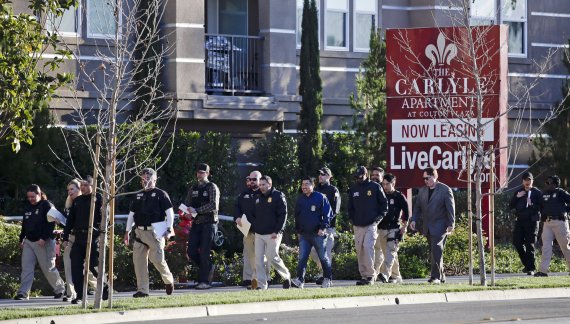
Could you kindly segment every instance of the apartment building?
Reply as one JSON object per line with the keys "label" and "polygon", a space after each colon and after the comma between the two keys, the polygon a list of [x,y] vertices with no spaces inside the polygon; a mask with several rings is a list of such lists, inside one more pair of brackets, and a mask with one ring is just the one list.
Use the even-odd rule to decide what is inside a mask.
{"label": "apartment building", "polygon": [[[163,75],[165,88],[176,100],[179,112],[179,126],[185,129],[231,132],[244,152],[249,147],[250,139],[277,129],[294,133],[298,119],[300,98],[298,94],[299,71],[300,31],[303,0],[167,0],[162,26],[174,48],[167,60]],[[371,27],[392,28],[405,28],[447,26],[451,24],[450,16],[459,14],[462,8],[448,0],[317,0],[318,9],[321,74],[323,85],[324,116],[322,121],[324,130],[339,130],[344,123],[350,123],[353,113],[349,106],[349,96],[354,90],[355,79],[360,63],[368,55],[368,43]],[[561,83],[569,75],[560,62],[562,55],[558,52],[550,62],[551,70],[539,76],[534,62],[538,61],[550,51],[567,49],[570,36],[570,4],[567,0],[468,0],[472,3],[470,15],[472,24],[508,24],[510,28],[509,49],[509,80],[512,85],[531,83],[540,77],[540,82],[532,94],[532,108],[513,110],[512,119],[524,110],[525,118],[531,122],[544,116],[561,97]],[[79,6],[70,10],[58,24],[62,38],[80,53],[80,60],[98,66],[98,57],[94,53],[97,44],[104,42],[107,35],[114,34],[113,9],[108,0],[80,0]],[[61,124],[73,123],[64,100],[55,100],[52,106]],[[94,92],[82,88],[78,91],[82,105],[91,106],[97,98]],[[511,167],[524,168],[531,149],[529,145],[521,151]],[[510,130],[512,138],[525,137],[530,130],[529,126]],[[61,69],[68,71],[77,71],[77,62],[70,60]],[[64,97],[70,94],[62,90],[59,95]],[[15,6],[24,4],[24,0],[17,0]],[[518,99],[514,93],[511,98],[513,103]]]}

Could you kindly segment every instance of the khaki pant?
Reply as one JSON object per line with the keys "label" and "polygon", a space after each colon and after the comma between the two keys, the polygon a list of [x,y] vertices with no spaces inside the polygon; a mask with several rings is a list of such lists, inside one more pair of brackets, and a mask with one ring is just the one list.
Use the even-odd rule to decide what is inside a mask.
{"label": "khaki pant", "polygon": [[375,244],[378,237],[377,224],[375,223],[365,227],[357,226],[353,226],[354,230],[355,244],[358,262],[359,272],[362,278],[374,278],[376,274],[374,266],[375,258]]}
{"label": "khaki pant", "polygon": [[[397,241],[393,240],[400,230],[398,229],[392,229],[386,230],[382,229],[378,229],[378,238],[375,245],[375,262],[374,267],[377,275],[382,274],[386,279],[393,278],[401,278],[399,267],[398,255],[397,254],[399,247]],[[389,241],[388,239],[393,239]]]}
{"label": "khaki pant", "polygon": [[554,239],[556,239],[565,258],[568,267],[570,270],[570,249],[568,244],[570,243],[570,233],[568,221],[556,220],[551,220],[543,222],[542,239],[542,254],[540,267],[540,271],[544,273],[548,273],[549,268],[552,256],[552,248]]}
{"label": "khaki pant", "polygon": [[22,267],[21,280],[21,285],[17,293],[28,297],[32,286],[34,278],[34,274],[36,263],[38,263],[44,275],[53,289],[55,294],[63,293],[65,289],[65,285],[59,274],[55,264],[56,256],[55,245],[55,241],[52,239],[45,240],[45,247],[40,247],[37,242],[32,242],[26,239],[25,239],[23,243],[22,258],[21,263]]}
{"label": "khaki pant", "polygon": [[[66,284],[66,296],[73,298],[75,298],[76,294],[72,279],[71,260],[70,256],[72,247],[75,240],[75,235],[69,235],[67,247],[64,248],[63,259],[65,276]],[[93,288],[96,288],[97,280],[91,272],[88,272],[88,285]]]}
{"label": "khaki pant", "polygon": [[243,237],[243,260],[244,264],[243,269],[243,280],[251,280],[256,277],[255,270],[255,233],[249,231],[248,235]]}
{"label": "khaki pant", "polygon": [[282,238],[282,234],[278,234],[276,239],[272,239],[270,234],[265,235],[255,234],[255,257],[256,271],[258,286],[263,289],[267,289],[268,285],[268,277],[266,272],[265,257],[266,257],[269,264],[274,267],[277,273],[285,280],[290,279],[290,273],[279,255],[279,248]]}
{"label": "khaki pant", "polygon": [[174,282],[173,276],[166,262],[164,253],[165,241],[164,237],[158,238],[152,230],[143,230],[136,228],[135,231],[136,236],[141,242],[135,241],[133,247],[133,260],[137,282],[137,291],[148,294],[149,292],[149,282],[148,261],[150,260],[160,274],[165,284],[173,284]]}
{"label": "khaki pant", "polygon": [[[336,233],[336,229],[334,228],[327,228],[326,230],[327,236],[325,244],[325,255],[327,256],[331,263],[331,268],[332,266],[332,250],[334,246],[334,242],[335,242],[334,236]],[[311,250],[310,254],[310,258],[316,263],[319,270],[319,277],[323,277],[323,273],[322,266],[318,257],[318,255],[314,247]]]}

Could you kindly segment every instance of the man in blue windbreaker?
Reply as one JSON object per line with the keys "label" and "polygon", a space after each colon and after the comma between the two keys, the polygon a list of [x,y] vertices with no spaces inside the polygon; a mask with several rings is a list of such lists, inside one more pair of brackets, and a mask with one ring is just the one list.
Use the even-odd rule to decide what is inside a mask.
{"label": "man in blue windbreaker", "polygon": [[327,198],[323,194],[314,191],[314,180],[310,177],[306,177],[302,179],[302,191],[297,200],[295,211],[295,227],[299,235],[299,257],[297,269],[297,277],[291,281],[292,286],[303,289],[305,273],[310,252],[314,246],[323,269],[323,277],[322,288],[327,288],[331,287],[332,281],[331,262],[325,252],[325,248],[327,235],[326,229],[330,226],[330,220],[332,217],[332,212],[330,204]]}

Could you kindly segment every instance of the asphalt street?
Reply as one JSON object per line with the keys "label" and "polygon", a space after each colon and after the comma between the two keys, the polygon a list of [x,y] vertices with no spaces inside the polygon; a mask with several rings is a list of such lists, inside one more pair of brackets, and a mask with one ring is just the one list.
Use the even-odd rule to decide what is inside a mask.
{"label": "asphalt street", "polygon": [[527,323],[570,323],[570,298],[555,298],[551,299],[534,299],[503,301],[470,302],[400,305],[357,308],[332,309],[244,315],[234,315],[197,318],[185,318],[176,320],[133,322],[142,324],[157,323],[181,324],[186,323],[255,323],[259,322],[282,323],[309,323],[313,324],[322,323],[330,324],[337,323],[420,323],[424,324],[467,323],[511,323],[515,321],[523,321]]}

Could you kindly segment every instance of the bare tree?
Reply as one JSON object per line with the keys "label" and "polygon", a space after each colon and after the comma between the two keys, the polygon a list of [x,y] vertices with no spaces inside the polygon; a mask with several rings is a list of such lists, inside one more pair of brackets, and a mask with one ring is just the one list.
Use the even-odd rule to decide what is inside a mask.
{"label": "bare tree", "polygon": [[[172,102],[172,96],[165,91],[160,76],[165,64],[165,60],[171,52],[173,45],[161,27],[166,0],[120,0],[95,2],[93,6],[85,9],[100,23],[92,25],[92,32],[102,36],[88,54],[80,53],[88,47],[78,48],[74,52],[78,70],[73,90],[75,94],[68,102],[73,108],[74,121],[79,127],[72,129],[72,133],[84,146],[84,154],[88,155],[93,163],[99,178],[98,192],[102,194],[103,208],[99,248],[100,254],[98,267],[99,271],[97,290],[95,297],[95,308],[100,308],[106,265],[106,250],[108,228],[113,234],[113,208],[116,197],[130,194],[128,188],[138,177],[138,171],[149,166],[158,169],[166,162],[161,156],[169,156],[172,149],[169,138],[174,136],[177,112]],[[69,167],[64,172],[81,178],[81,170],[75,163],[73,157],[77,152],[71,152],[68,144],[68,156],[59,158]],[[96,93],[96,102],[92,104],[80,95],[81,91],[91,91]],[[96,158],[96,137],[101,136],[101,159]],[[110,304],[112,308],[112,278],[110,277]],[[113,236],[110,240],[112,246]]]}
{"label": "bare tree", "polygon": [[[484,212],[483,203],[484,197],[502,192],[508,185],[512,175],[512,170],[507,174],[507,161],[515,159],[521,150],[540,129],[557,115],[562,107],[555,106],[547,117],[530,124],[528,111],[533,108],[533,101],[536,97],[536,88],[543,79],[539,78],[510,85],[508,89],[509,98],[515,102],[509,102],[500,89],[507,86],[507,62],[496,62],[506,55],[508,43],[506,37],[502,37],[500,46],[493,46],[489,39],[496,38],[497,26],[489,25],[478,25],[472,20],[471,9],[474,0],[454,0],[449,2],[449,26],[454,29],[438,26],[440,32],[436,43],[426,47],[424,52],[419,53],[414,49],[408,30],[399,30],[394,37],[396,45],[405,58],[387,57],[387,64],[416,99],[412,102],[407,102],[408,108],[421,109],[429,114],[423,116],[440,122],[444,128],[452,133],[454,140],[444,144],[453,152],[462,151],[459,168],[455,168],[458,181],[467,181],[467,177],[473,178],[475,190],[475,212],[481,285],[486,285],[485,254],[483,223]],[[549,51],[540,62],[534,61],[532,66],[539,77],[550,69],[556,51]],[[503,168],[502,172],[506,175],[496,188],[495,192],[489,192],[489,168]],[[505,121],[509,116],[509,122],[514,123],[510,129],[520,133],[530,134],[527,138],[512,138],[507,143]],[[506,108],[491,115],[487,115],[490,108],[503,102]],[[491,136],[497,123],[502,127],[505,134],[498,138]],[[489,161],[492,151],[499,156],[498,163],[491,166]],[[472,174],[466,174],[466,159],[471,159]],[[449,71],[441,66],[448,65],[454,60],[454,71]],[[506,27],[498,33],[507,36]],[[469,149],[474,156],[466,156]],[[417,106],[409,107],[412,103]]]}

